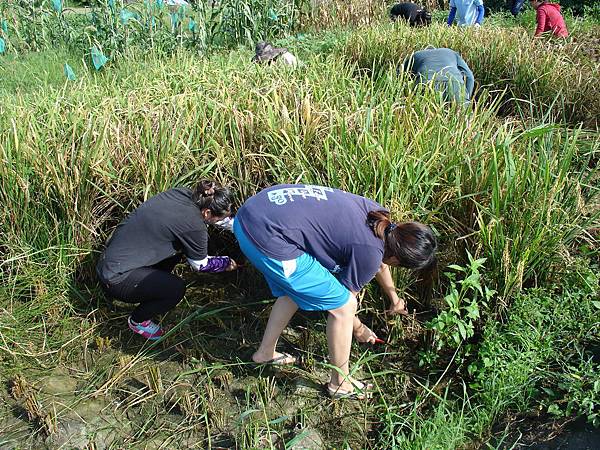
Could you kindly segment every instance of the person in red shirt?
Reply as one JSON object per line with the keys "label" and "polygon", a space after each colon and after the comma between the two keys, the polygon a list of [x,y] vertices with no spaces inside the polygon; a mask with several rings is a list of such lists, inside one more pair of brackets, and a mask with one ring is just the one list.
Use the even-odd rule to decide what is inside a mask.
{"label": "person in red shirt", "polygon": [[535,37],[545,32],[551,31],[555,36],[564,37],[568,37],[568,31],[565,23],[560,11],[561,10],[560,5],[543,1],[531,0],[531,5],[536,11],[537,23],[537,27],[535,31]]}

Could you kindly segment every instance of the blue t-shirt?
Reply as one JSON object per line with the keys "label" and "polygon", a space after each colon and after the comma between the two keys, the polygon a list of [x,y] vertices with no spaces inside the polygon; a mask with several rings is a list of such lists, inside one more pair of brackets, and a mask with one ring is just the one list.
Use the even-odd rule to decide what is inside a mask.
{"label": "blue t-shirt", "polygon": [[367,223],[367,216],[370,211],[388,211],[375,201],[353,194],[327,187],[308,185],[278,185],[263,190],[247,200],[237,213],[236,218],[247,236],[267,257],[282,261],[295,259],[304,253],[311,255],[328,270],[336,275],[340,282],[350,290],[357,292],[373,278],[379,269],[382,261],[384,248],[382,240],[374,235]]}
{"label": "blue t-shirt", "polygon": [[476,21],[478,14],[477,10],[477,6],[483,6],[483,0],[450,0],[450,8],[454,7],[458,8],[457,9],[456,19],[459,26],[468,26],[473,25]]}

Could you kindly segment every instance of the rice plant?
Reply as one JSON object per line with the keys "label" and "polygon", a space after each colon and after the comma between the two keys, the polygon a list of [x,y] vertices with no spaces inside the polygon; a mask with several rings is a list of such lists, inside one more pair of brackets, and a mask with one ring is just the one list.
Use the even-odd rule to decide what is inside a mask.
{"label": "rice plant", "polygon": [[[52,54],[58,60],[69,55],[70,42],[84,42],[126,57],[112,58],[106,71],[87,71],[74,63],[77,80],[57,80],[49,76],[45,50],[34,57],[21,54],[27,49],[48,49],[47,34],[31,38],[23,23],[11,20],[8,32],[13,37],[9,63],[30,67],[37,86],[26,75],[15,90],[4,89],[0,109],[0,250],[0,375],[15,391],[0,408],[1,417],[20,411],[22,416],[0,423],[2,439],[24,445],[143,447],[291,447],[309,438],[327,447],[378,448],[452,448],[490,439],[491,428],[503,415],[537,405],[546,380],[565,380],[550,356],[563,348],[577,362],[575,346],[585,353],[598,332],[594,327],[598,215],[598,157],[600,146],[594,120],[597,96],[591,82],[567,66],[572,51],[566,46],[557,58],[546,55],[551,48],[528,44],[520,31],[494,29],[487,35],[438,27],[415,31],[375,23],[357,31],[341,30],[283,40],[305,63],[295,70],[251,64],[248,49],[210,54],[200,60],[195,52],[290,32],[306,12],[298,5],[250,4],[251,15],[235,1],[215,6],[234,15],[231,23],[200,4],[175,24],[169,10],[154,11],[156,4],[124,6],[139,15],[124,21],[105,4],[95,12],[98,27],[84,38],[73,37]],[[396,270],[399,289],[416,311],[407,318],[384,317],[380,292],[372,287],[364,294],[361,315],[387,338],[385,347],[353,347],[354,371],[376,384],[379,397],[363,403],[333,402],[323,396],[320,385],[326,372],[324,325],[318,318],[302,317],[286,331],[283,344],[300,354],[300,366],[285,371],[261,372],[246,364],[267,316],[270,293],[256,272],[247,269],[222,280],[190,275],[187,298],[163,320],[174,327],[163,342],[143,344],[123,326],[126,310],[120,305],[110,306],[96,284],[93,267],[105,240],[125,215],[153,194],[175,186],[189,186],[202,177],[213,177],[233,186],[239,203],[268,184],[295,181],[335,186],[371,197],[390,208],[398,220],[416,219],[431,224],[440,240],[440,264],[464,266],[470,257],[487,259],[477,281],[491,290],[468,334],[457,333],[457,347],[420,362],[429,345],[426,322],[435,318],[452,281],[442,275],[431,305],[419,305],[407,272]],[[426,43],[452,46],[462,51],[481,83],[473,107],[444,103],[431,88],[414,89],[413,82],[394,68],[405,56]],[[563,395],[571,411],[587,411],[589,398],[579,383],[557,390],[551,399],[560,407]],[[71,21],[67,9],[35,20]],[[278,17],[278,25],[265,25],[270,7]],[[82,441],[60,441],[75,428]],[[578,362],[578,373],[593,374],[593,366]],[[358,20],[358,12],[349,8],[348,21]],[[559,86],[566,98],[557,97],[551,86]],[[551,85],[549,71],[560,74]]]}

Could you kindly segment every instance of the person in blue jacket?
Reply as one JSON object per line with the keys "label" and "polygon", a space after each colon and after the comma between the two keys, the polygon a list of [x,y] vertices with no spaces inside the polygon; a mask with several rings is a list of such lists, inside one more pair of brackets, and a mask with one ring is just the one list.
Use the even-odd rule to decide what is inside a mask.
{"label": "person in blue jacket", "polygon": [[482,26],[485,12],[483,0],[450,0],[450,10],[447,23],[450,27],[456,18],[457,25],[462,26],[473,26],[477,27]]}
{"label": "person in blue jacket", "polygon": [[455,101],[463,103],[470,101],[474,88],[474,77],[472,71],[462,57],[456,52],[447,48],[428,48],[423,50],[415,52],[404,61],[403,67],[404,71],[414,75],[418,84],[425,84],[432,82],[436,90],[442,92],[446,101]]}
{"label": "person in blue jacket", "polygon": [[295,364],[295,357],[276,351],[277,341],[291,318],[298,309],[310,311],[328,311],[327,334],[330,364],[334,367],[326,390],[332,398],[365,398],[371,386],[349,377],[349,360],[353,333],[359,341],[374,343],[378,337],[356,318],[357,305],[356,294],[375,277],[390,299],[403,309],[405,305],[388,293],[395,291],[388,265],[404,267],[415,270],[427,270],[435,267],[437,243],[431,228],[417,222],[393,223],[388,210],[372,200],[334,188],[312,185],[276,185],[261,191],[246,201],[236,215],[233,228],[241,249],[248,259],[264,276],[277,300],[273,306],[260,346],[251,358],[256,363]]}

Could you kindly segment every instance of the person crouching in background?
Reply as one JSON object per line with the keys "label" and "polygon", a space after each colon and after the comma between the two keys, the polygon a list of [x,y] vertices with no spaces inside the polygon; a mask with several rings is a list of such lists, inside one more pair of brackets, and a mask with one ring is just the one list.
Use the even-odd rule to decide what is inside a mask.
{"label": "person crouching in background", "polygon": [[431,24],[431,14],[426,8],[417,4],[409,2],[402,2],[393,6],[390,11],[390,17],[392,21],[403,20],[408,22],[409,26],[414,27],[427,26]]}
{"label": "person crouching in background", "polygon": [[273,47],[270,43],[263,41],[256,43],[254,56],[251,62],[271,64],[275,61],[280,61],[286,65],[296,67],[298,63],[296,57],[286,48],[281,48]]}
{"label": "person crouching in background", "polygon": [[551,32],[555,36],[567,38],[569,34],[563,16],[562,18],[560,5],[543,1],[531,0],[531,5],[536,11],[537,26],[535,32],[535,36],[538,36],[546,32]]}
{"label": "person crouching in background", "polygon": [[417,84],[424,84],[432,82],[436,90],[443,93],[445,101],[455,101],[461,103],[466,103],[470,101],[474,88],[474,77],[472,71],[462,57],[456,52],[447,48],[428,48],[423,50],[415,52],[411,56],[407,57],[403,64],[403,70],[415,76]]}

